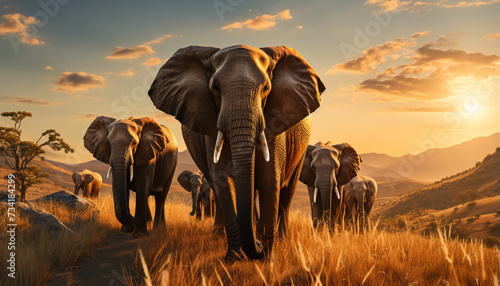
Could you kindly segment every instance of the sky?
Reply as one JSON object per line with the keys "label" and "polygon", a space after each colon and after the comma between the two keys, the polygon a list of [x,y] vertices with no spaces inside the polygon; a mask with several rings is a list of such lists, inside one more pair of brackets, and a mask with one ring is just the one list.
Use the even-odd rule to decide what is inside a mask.
{"label": "sky", "polygon": [[[159,68],[176,50],[191,45],[223,47],[239,44],[261,47],[285,45],[297,49],[319,75],[326,87],[319,109],[312,114],[313,126],[311,144],[321,141],[348,142],[361,153],[376,152],[396,156],[454,145],[481,136],[487,136],[500,131],[500,21],[498,17],[500,0],[465,1],[443,0],[402,1],[392,0],[345,1],[251,1],[247,0],[181,1],[88,1],[54,0],[26,1],[0,0],[0,111],[29,111],[34,115],[23,122],[23,140],[36,139],[45,129],[55,129],[77,151],[73,154],[47,152],[47,158],[67,163],[76,163],[91,160],[93,156],[83,147],[83,135],[94,118],[103,115],[118,119],[131,117],[152,117],[172,130],[178,141],[180,151],[185,150],[179,123],[154,107],[146,92]],[[1,117],[0,126],[12,126],[12,121]]]}

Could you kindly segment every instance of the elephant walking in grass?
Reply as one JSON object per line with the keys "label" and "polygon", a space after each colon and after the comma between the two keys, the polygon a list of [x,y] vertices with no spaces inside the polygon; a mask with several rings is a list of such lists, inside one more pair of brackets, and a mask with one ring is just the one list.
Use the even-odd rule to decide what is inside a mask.
{"label": "elephant walking in grass", "polygon": [[319,222],[325,222],[328,226],[333,227],[335,222],[341,222],[341,219],[345,216],[343,207],[345,199],[345,194],[343,186],[356,176],[360,167],[361,159],[357,152],[351,145],[346,143],[334,145],[329,141],[325,143],[319,142],[314,145],[309,145],[304,160],[304,162],[300,176],[300,181],[307,185],[310,199],[313,226],[317,227]]}
{"label": "elephant walking in grass", "polygon": [[75,187],[74,194],[78,196],[80,190],[82,190],[83,196],[85,198],[89,198],[93,199],[95,198],[99,198],[100,190],[102,183],[102,178],[99,173],[93,172],[87,169],[82,170],[84,171],[79,172],[77,171],[73,172],[72,177]]}
{"label": "elephant walking in grass", "polygon": [[[178,50],[160,69],[149,91],[149,96],[157,108],[176,117],[180,122],[185,143],[194,161],[216,193],[224,221],[228,245],[225,260],[231,262],[247,257],[251,259],[260,259],[272,252],[275,237],[278,231],[278,221],[282,234],[286,231],[288,212],[302,166],[303,156],[307,148],[311,130],[310,114],[320,106],[320,94],[326,89],[315,71],[296,50],[284,46],[278,47],[256,48],[243,45],[237,45],[222,49],[213,47],[191,46]],[[263,246],[257,239],[254,230],[254,200],[256,188],[259,196],[260,216],[257,226],[257,231],[263,241]]]}
{"label": "elephant walking in grass", "polygon": [[[155,228],[161,224],[165,224],[165,217],[164,204],[173,178],[177,160],[177,143],[175,138],[168,128],[159,124],[153,118],[133,118],[118,120],[109,117],[99,116],[91,123],[84,137],[84,145],[93,155],[97,159],[109,165],[108,178],[111,171],[113,178],[112,186],[115,215],[122,225],[121,232],[133,232],[133,236],[137,237],[143,234],[148,234],[147,228],[148,212],[149,214],[148,198],[151,194],[155,197],[156,209],[154,221]],[[129,201],[130,190],[136,192],[136,205],[135,218],[130,214]]]}
{"label": "elephant walking in grass", "polygon": [[363,228],[366,226],[368,217],[371,211],[374,204],[378,188],[376,182],[373,178],[366,176],[362,176],[358,175],[345,185],[344,190],[346,194],[346,209],[350,211],[350,216],[354,222],[359,224],[359,226]]}
{"label": "elephant walking in grass", "polygon": [[192,199],[192,210],[190,214],[192,216],[196,214],[196,219],[202,219],[202,217],[215,217],[215,197],[212,193],[212,191],[207,181],[203,175],[200,171],[196,172],[192,172],[188,170],[186,170],[179,174],[177,179],[180,185],[187,191],[191,193]]}

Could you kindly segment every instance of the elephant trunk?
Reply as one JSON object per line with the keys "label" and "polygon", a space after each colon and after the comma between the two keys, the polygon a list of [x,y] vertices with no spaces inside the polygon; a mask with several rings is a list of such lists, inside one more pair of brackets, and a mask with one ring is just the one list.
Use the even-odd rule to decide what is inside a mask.
{"label": "elephant trunk", "polygon": [[232,102],[231,106],[222,106],[221,113],[225,115],[219,123],[223,133],[226,134],[229,141],[234,171],[236,194],[236,198],[237,220],[240,232],[240,236],[242,248],[249,259],[259,259],[263,258],[263,252],[257,245],[253,226],[254,222],[254,186],[255,164],[255,153],[256,139],[260,132],[264,130],[262,113],[260,99],[249,103],[247,95],[238,94],[236,95],[244,100],[237,100]]}
{"label": "elephant trunk", "polygon": [[122,144],[113,150],[110,159],[110,163],[113,173],[113,185],[112,185],[115,215],[121,224],[127,226],[132,226],[133,219],[130,213],[128,198],[129,187],[128,182],[128,174],[127,172],[130,152],[128,149],[128,144]]}
{"label": "elephant trunk", "polygon": [[332,178],[330,170],[318,170],[317,177],[318,181],[317,182],[317,186],[320,194],[321,200],[322,214],[322,218],[327,221],[331,219],[332,213],[331,214],[332,193],[335,186],[336,188],[336,182]]}
{"label": "elephant trunk", "polygon": [[199,195],[198,187],[192,187],[191,191],[192,199],[192,211],[190,213],[191,216],[194,216],[196,212],[196,210],[198,199],[198,193]]}

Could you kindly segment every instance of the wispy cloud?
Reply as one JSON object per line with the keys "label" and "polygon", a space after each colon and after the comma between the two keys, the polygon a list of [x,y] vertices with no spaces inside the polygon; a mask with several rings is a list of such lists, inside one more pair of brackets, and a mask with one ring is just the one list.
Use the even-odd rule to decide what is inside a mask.
{"label": "wispy cloud", "polygon": [[133,59],[138,58],[144,55],[156,53],[149,45],[161,43],[166,39],[172,38],[176,36],[172,34],[167,34],[157,38],[134,47],[125,48],[120,46],[113,49],[112,53],[105,58],[110,59]]}
{"label": "wispy cloud", "polygon": [[148,46],[152,44],[156,44],[161,43],[166,39],[176,37],[172,34],[167,34],[165,35],[164,35],[148,42],[147,42],[142,45],[146,45]]}
{"label": "wispy cloud", "polygon": [[110,74],[120,76],[133,76],[135,74],[132,70],[132,69],[128,68],[130,69],[127,69],[119,73],[109,72],[105,73],[107,74]]}
{"label": "wispy cloud", "polygon": [[151,66],[161,64],[162,62],[160,58],[151,57],[140,65],[145,66]]}
{"label": "wispy cloud", "polygon": [[45,67],[44,70],[54,70],[54,68],[48,65],[48,66]]}
{"label": "wispy cloud", "polygon": [[114,48],[112,53],[109,55],[105,57],[108,59],[134,59],[146,54],[152,54],[156,52],[148,46],[146,45],[138,45],[138,46],[130,48],[118,47]]}
{"label": "wispy cloud", "polygon": [[29,26],[35,24],[39,22],[34,17],[30,16],[25,16],[19,13],[12,14],[1,15],[0,34],[3,38],[7,38],[8,34],[19,38],[19,40],[23,43],[31,45],[42,45],[46,43],[40,40],[38,36],[29,35],[31,30]]}
{"label": "wispy cloud", "polygon": [[418,32],[416,33],[411,36],[410,39],[414,39],[412,40],[419,38],[424,37],[430,34],[431,32],[430,30],[426,30],[428,31]]}
{"label": "wispy cloud", "polygon": [[488,34],[483,38],[486,39],[491,39],[500,38],[500,31],[499,33],[493,34]]}
{"label": "wispy cloud", "polygon": [[87,114],[82,115],[73,117],[78,120],[81,120],[86,121],[95,119],[97,117],[102,116],[98,114],[89,113]]}
{"label": "wispy cloud", "polygon": [[500,2],[500,0],[469,1],[457,0],[424,1],[417,1],[409,0],[411,1],[389,0],[369,0],[365,2],[365,5],[373,6],[384,12],[395,12],[402,11],[413,12],[417,12],[421,11],[425,9],[429,11],[433,9],[459,8],[468,7],[476,7],[493,4],[493,3]]}
{"label": "wispy cloud", "polygon": [[239,22],[235,22],[222,27],[221,30],[228,30],[229,32],[235,29],[242,29],[247,28],[253,30],[263,30],[268,29],[276,25],[278,20],[288,20],[292,19],[292,17],[289,10],[285,10],[274,15],[265,14],[257,17],[253,19],[248,19],[245,21]]}
{"label": "wispy cloud", "polygon": [[408,41],[403,38],[398,38],[393,41],[390,41],[383,44],[371,47],[363,52],[362,56],[352,60],[342,63],[338,64],[326,72],[329,74],[337,72],[360,73],[365,73],[374,70],[378,66],[386,61],[386,56],[393,55],[402,51],[406,48],[415,44],[413,41]]}
{"label": "wispy cloud", "polygon": [[3,99],[6,101],[12,104],[21,105],[40,105],[45,106],[61,104],[61,102],[59,101],[49,101],[37,98],[27,97],[10,97]]}
{"label": "wispy cloud", "polygon": [[83,72],[71,72],[67,71],[62,73],[61,76],[52,84],[55,86],[51,91],[58,91],[62,92],[73,93],[79,91],[88,91],[89,88],[102,88],[105,84],[105,78],[101,76],[89,73]]}

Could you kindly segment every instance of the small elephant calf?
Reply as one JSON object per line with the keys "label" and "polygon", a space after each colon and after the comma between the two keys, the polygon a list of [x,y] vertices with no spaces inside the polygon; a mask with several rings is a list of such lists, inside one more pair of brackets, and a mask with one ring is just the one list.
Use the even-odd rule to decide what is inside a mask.
{"label": "small elephant calf", "polygon": [[83,193],[83,197],[88,198],[99,198],[100,189],[102,184],[102,179],[101,175],[95,172],[91,171],[85,168],[82,172],[75,171],[72,175],[73,180],[75,187],[74,194],[78,196],[80,188]]}
{"label": "small elephant calf", "polygon": [[350,217],[359,223],[359,225],[364,227],[367,222],[367,218],[371,211],[375,200],[378,189],[377,183],[373,178],[366,176],[361,176],[359,175],[354,178],[347,184],[343,187],[346,194],[346,198],[345,202],[347,211],[350,212]]}
{"label": "small elephant calf", "polygon": [[192,210],[190,214],[192,216],[196,214],[197,219],[202,219],[202,212],[205,217],[211,217],[215,216],[215,197],[208,183],[201,172],[202,171],[193,172],[186,170],[179,174],[177,179],[180,185],[187,191],[191,193],[192,197]]}

